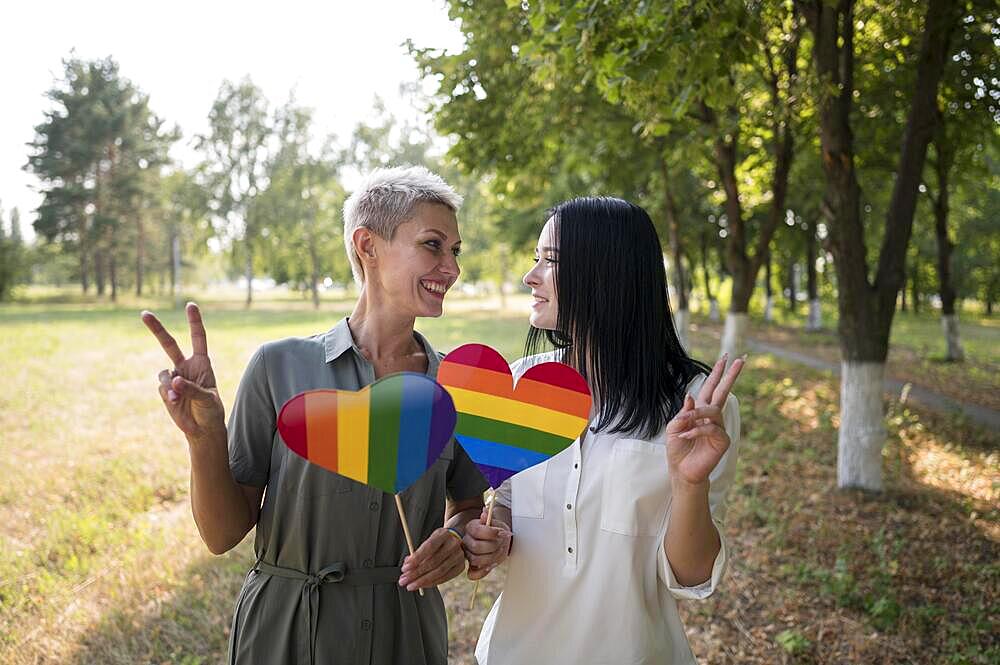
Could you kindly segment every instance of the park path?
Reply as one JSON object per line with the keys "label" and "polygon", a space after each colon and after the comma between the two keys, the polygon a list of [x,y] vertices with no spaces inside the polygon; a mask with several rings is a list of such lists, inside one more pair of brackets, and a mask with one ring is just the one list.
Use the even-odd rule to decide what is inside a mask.
{"label": "park path", "polygon": [[[1000,411],[981,406],[961,402],[950,397],[924,387],[911,383],[908,399],[938,411],[959,412],[975,423],[994,430],[1000,430]],[[749,348],[756,352],[768,353],[783,359],[808,366],[815,369],[832,371],[837,376],[840,372],[840,365],[815,357],[755,339],[749,338],[747,342]],[[885,391],[898,396],[906,383],[887,377],[885,381]]]}

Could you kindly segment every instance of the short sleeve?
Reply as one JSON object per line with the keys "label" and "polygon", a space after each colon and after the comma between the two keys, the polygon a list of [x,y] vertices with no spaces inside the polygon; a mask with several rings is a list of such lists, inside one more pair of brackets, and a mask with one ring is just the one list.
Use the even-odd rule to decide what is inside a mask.
{"label": "short sleeve", "polygon": [[495,500],[497,504],[509,509],[512,507],[512,484],[510,478],[504,480],[500,487],[496,489]]}
{"label": "short sleeve", "polygon": [[[676,598],[691,599],[697,600],[707,598],[716,590],[724,575],[728,560],[726,540],[724,534],[724,525],[727,508],[726,496],[729,488],[735,478],[740,440],[740,426],[739,403],[735,395],[730,395],[723,409],[723,422],[730,439],[730,446],[710,475],[709,504],[713,522],[719,535],[720,543],[720,550],[716,557],[710,578],[703,583],[693,587],[686,587],[678,583],[668,561],[663,543],[666,532],[666,525],[659,539],[658,554],[658,577]],[[669,509],[666,523],[669,524]]]}
{"label": "short sleeve", "polygon": [[454,451],[454,456],[448,469],[447,476],[447,491],[450,498],[455,501],[461,501],[482,496],[485,491],[489,489],[489,485],[479,470],[469,457],[462,447],[453,441]]}
{"label": "short sleeve", "polygon": [[250,360],[239,385],[228,423],[228,444],[230,468],[234,479],[237,483],[257,487],[265,487],[268,480],[273,441],[276,428],[276,412],[269,387],[263,347],[256,351]]}

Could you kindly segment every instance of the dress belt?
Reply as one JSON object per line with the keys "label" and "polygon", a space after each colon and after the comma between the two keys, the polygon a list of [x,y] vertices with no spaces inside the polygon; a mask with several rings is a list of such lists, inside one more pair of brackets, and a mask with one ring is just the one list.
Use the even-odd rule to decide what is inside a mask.
{"label": "dress belt", "polygon": [[319,589],[321,585],[337,583],[352,586],[368,586],[397,583],[401,575],[401,567],[393,566],[353,569],[349,568],[345,562],[338,562],[328,565],[315,574],[305,573],[296,569],[281,567],[262,561],[257,561],[253,569],[260,573],[283,578],[303,581],[302,600],[305,606],[308,625],[309,663],[315,663],[315,646],[318,623],[319,601]]}

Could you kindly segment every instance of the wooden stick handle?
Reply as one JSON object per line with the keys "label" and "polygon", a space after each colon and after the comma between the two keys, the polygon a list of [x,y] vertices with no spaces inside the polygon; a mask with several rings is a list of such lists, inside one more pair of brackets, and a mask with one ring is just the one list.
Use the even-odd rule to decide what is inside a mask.
{"label": "wooden stick handle", "polygon": [[[412,538],[401,499],[399,494],[394,494],[397,509],[403,529],[405,538],[408,546],[409,552],[411,556],[414,554],[415,550]],[[418,590],[420,595],[424,597],[424,591],[422,588]]]}
{"label": "wooden stick handle", "polygon": [[[489,501],[485,526],[489,526],[491,525],[493,510],[495,503],[495,492],[491,492],[489,496]],[[470,599],[469,610],[473,609],[475,601],[479,588],[480,580],[476,580],[471,598]]]}

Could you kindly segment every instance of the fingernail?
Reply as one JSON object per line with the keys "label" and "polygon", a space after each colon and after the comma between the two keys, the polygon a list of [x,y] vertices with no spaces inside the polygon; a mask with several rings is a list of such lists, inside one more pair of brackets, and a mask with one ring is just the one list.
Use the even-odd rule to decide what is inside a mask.
{"label": "fingernail", "polygon": [[172,389],[168,389],[168,397],[171,402],[175,402],[178,400],[178,396],[176,392]]}
{"label": "fingernail", "polygon": [[417,588],[418,587],[414,584],[411,584],[406,587],[408,591],[410,591],[411,592],[416,590]]}

